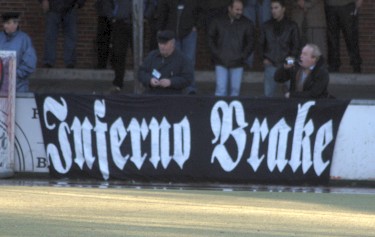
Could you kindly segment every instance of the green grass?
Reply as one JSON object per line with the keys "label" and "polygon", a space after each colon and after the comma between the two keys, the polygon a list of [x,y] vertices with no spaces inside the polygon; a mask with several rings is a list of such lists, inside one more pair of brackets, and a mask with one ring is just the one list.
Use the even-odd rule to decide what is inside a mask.
{"label": "green grass", "polygon": [[311,193],[234,192],[204,191],[114,189],[67,188],[47,187],[21,187],[1,186],[0,193],[0,236],[14,237],[19,236],[51,236],[55,237],[66,236],[73,237],[88,236],[92,237],[115,236],[158,236],[162,237],[177,236],[229,236],[233,237],[242,236],[353,236],[375,236],[375,195]]}

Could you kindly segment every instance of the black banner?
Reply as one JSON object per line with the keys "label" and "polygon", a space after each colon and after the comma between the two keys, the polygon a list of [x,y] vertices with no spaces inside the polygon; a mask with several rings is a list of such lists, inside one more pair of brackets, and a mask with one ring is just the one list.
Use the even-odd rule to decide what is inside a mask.
{"label": "black banner", "polygon": [[87,95],[49,95],[43,94],[36,97],[47,155],[50,163],[50,173],[59,177],[93,177],[103,179],[132,179],[139,180],[184,182],[189,181],[243,183],[255,182],[270,183],[328,183],[331,161],[339,125],[349,101],[331,100],[304,101],[300,100],[201,97],[167,96]]}

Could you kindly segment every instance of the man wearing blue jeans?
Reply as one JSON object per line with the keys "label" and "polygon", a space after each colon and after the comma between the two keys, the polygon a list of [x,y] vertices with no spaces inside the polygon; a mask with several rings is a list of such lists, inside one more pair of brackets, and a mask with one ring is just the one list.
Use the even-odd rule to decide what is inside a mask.
{"label": "man wearing blue jeans", "polygon": [[[228,8],[228,13],[224,14],[218,18],[214,19],[210,25],[208,32],[208,42],[212,57],[215,64],[216,82],[216,87],[215,96],[239,96],[242,80],[244,63],[253,50],[254,46],[254,27],[253,23],[242,15],[243,11],[243,4],[241,0],[232,0]],[[230,88],[228,92],[228,87]]]}
{"label": "man wearing blue jeans", "polygon": [[[266,22],[263,26],[260,39],[260,45],[262,53],[264,68],[264,93],[266,97],[272,97],[276,96],[276,90],[278,86],[274,79],[274,75],[278,67],[283,66],[285,61],[288,57],[297,59],[299,52],[299,36],[298,27],[296,23],[290,20],[285,16],[286,6],[286,0],[271,0],[272,19]],[[284,84],[284,88],[282,88],[284,93],[289,90],[288,85]]]}
{"label": "man wearing blue jeans", "polygon": [[38,0],[42,3],[42,8],[46,15],[46,22],[45,45],[43,62],[45,67],[50,68],[54,66],[56,59],[56,46],[59,29],[60,25],[63,24],[64,38],[64,63],[67,68],[74,68],[76,63],[76,55],[77,29],[77,9],[82,7],[86,0]]}

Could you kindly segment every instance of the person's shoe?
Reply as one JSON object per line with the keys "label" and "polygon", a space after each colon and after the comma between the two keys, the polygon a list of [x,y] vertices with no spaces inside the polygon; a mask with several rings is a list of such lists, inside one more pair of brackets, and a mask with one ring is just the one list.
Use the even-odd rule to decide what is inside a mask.
{"label": "person's shoe", "polygon": [[112,94],[115,94],[121,92],[121,88],[118,86],[113,85],[110,89],[110,91],[108,91]]}
{"label": "person's shoe", "polygon": [[75,68],[75,65],[73,64],[70,64],[66,65],[67,70],[68,69],[72,69]]}
{"label": "person's shoe", "polygon": [[42,66],[45,68],[52,68],[54,67],[50,64],[48,63],[46,63]]}
{"label": "person's shoe", "polygon": [[360,65],[356,65],[354,66],[353,67],[353,73],[361,73],[362,72],[361,67]]}
{"label": "person's shoe", "polygon": [[94,68],[98,70],[103,70],[107,69],[106,66],[106,65],[99,64]]}
{"label": "person's shoe", "polygon": [[192,91],[188,91],[187,94],[188,95],[195,95],[198,93],[194,90],[190,90]]}

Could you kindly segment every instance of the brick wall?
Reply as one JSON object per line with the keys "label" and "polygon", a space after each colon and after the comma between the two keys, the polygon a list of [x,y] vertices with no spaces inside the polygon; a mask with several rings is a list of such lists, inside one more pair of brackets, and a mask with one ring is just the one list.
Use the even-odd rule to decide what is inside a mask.
{"label": "brick wall", "polygon": [[[1,12],[12,11],[17,11],[22,12],[22,17],[21,28],[28,33],[31,37],[38,54],[38,66],[42,65],[44,38],[44,17],[38,0],[11,0],[13,1],[0,0],[0,6]],[[96,14],[94,8],[94,0],[88,0],[84,8],[80,10],[79,23],[79,35],[77,55],[78,59],[77,68],[93,68],[96,63],[95,37],[96,31]],[[365,1],[360,13],[360,47],[363,60],[363,72],[368,73],[375,73],[375,23],[375,1]],[[201,69],[212,70],[212,66],[210,62],[208,51],[206,47],[205,34],[200,31],[199,33],[197,59],[197,69]],[[342,72],[352,72],[350,67],[344,41],[342,39],[341,44],[341,52],[343,65],[341,69]],[[60,32],[57,48],[57,57],[58,59],[56,67],[64,67],[62,60],[63,55],[62,51],[63,47],[62,33]],[[255,63],[255,70],[262,70],[260,61],[256,54]],[[148,45],[147,38],[148,30],[146,26],[145,33],[145,52],[148,52],[147,45]],[[127,64],[127,68],[132,68],[132,62],[131,53],[129,53]]]}

